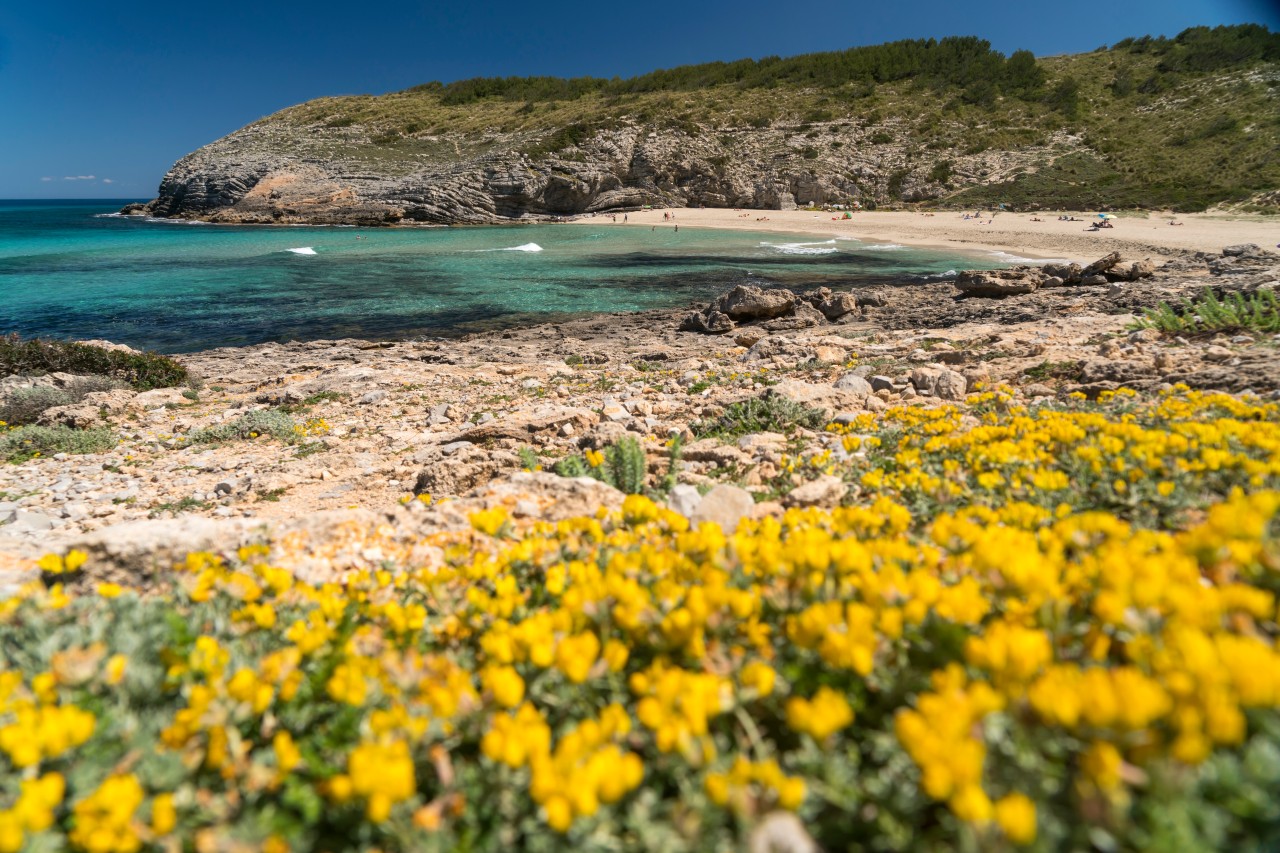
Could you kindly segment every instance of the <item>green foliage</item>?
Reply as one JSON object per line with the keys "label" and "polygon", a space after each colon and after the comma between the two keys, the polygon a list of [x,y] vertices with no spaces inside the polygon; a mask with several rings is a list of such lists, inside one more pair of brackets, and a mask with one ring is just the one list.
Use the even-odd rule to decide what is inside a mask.
{"label": "green foliage", "polygon": [[1030,51],[1017,51],[1007,59],[986,41],[972,36],[921,40],[907,40],[834,52],[814,53],[788,58],[770,57],[685,66],[661,70],[629,79],[527,77],[475,78],[442,85],[434,83],[408,91],[438,93],[442,104],[454,106],[495,99],[533,104],[577,100],[589,95],[617,96],[657,92],[685,92],[729,84],[740,89],[766,89],[784,85],[831,88],[849,85],[914,79],[934,88],[965,87],[979,80],[1018,97],[1034,96],[1045,77]]}
{"label": "green foliage", "polygon": [[518,449],[518,455],[523,469],[530,471],[538,470],[541,466],[540,460],[536,452],[530,447],[525,446]]}
{"label": "green foliage", "polygon": [[264,434],[288,444],[297,444],[302,434],[294,420],[286,413],[277,409],[262,409],[248,412],[230,423],[210,427],[193,434],[190,439],[193,443],[213,443],[256,438]]}
{"label": "green foliage", "polygon": [[172,359],[155,353],[132,353],[111,350],[80,343],[39,339],[21,339],[16,333],[0,337],[0,375],[33,375],[56,372],[105,376],[120,380],[140,391],[189,384],[193,378],[185,367]]}
{"label": "green foliage", "polygon": [[[976,39],[896,43],[846,52],[672,68],[629,80],[525,78],[429,85],[377,97],[324,98],[284,111],[279,120],[297,133],[297,156],[350,157],[383,174],[411,175],[427,164],[441,167],[496,152],[492,130],[513,134],[513,144],[538,159],[554,153],[567,158],[605,128],[630,127],[716,134],[717,145],[704,153],[713,166],[735,160],[741,130],[752,127],[792,130],[810,122],[831,122],[822,132],[854,131],[841,140],[845,151],[868,142],[961,153],[1020,150],[1030,156],[1026,168],[978,183],[965,180],[941,200],[956,207],[1004,203],[1018,209],[1087,208],[1103,205],[1196,211],[1218,204],[1246,202],[1280,184],[1280,124],[1269,119],[1275,112],[1270,66],[1249,74],[1255,64],[1274,61],[1274,36],[1258,26],[1190,30],[1175,39],[1130,39],[1109,50],[1036,59],[1021,50],[1004,59]],[[1064,129],[1084,140],[1074,152],[1055,145],[1035,153]],[[884,202],[882,185],[860,187],[865,204]],[[348,117],[357,131],[329,128],[337,117]],[[1133,133],[1134,109],[1142,110],[1143,133]],[[372,146],[369,138],[392,135],[396,141]],[[448,138],[413,137],[419,128]]]}
{"label": "green foliage", "polygon": [[1080,377],[1083,365],[1081,361],[1069,360],[1055,362],[1046,360],[1037,365],[1024,371],[1024,375],[1033,381],[1042,382],[1051,379],[1073,381],[1077,381]]}
{"label": "green foliage", "polygon": [[13,390],[0,405],[0,421],[12,425],[34,424],[46,409],[70,404],[73,398],[67,391],[57,388],[42,386]]}
{"label": "green foliage", "polygon": [[64,426],[47,427],[41,426],[23,426],[0,434],[0,457],[15,464],[39,456],[51,456],[58,453],[81,454],[99,453],[111,450],[118,442],[118,436],[108,428],[84,430],[79,430]]}
{"label": "green foliage", "polygon": [[125,387],[123,383],[104,377],[80,377],[62,388],[43,386],[15,389],[0,402],[0,421],[13,426],[35,423],[43,412],[51,408],[79,403],[90,393],[113,390]]}
{"label": "green foliage", "polygon": [[1143,37],[1116,44],[1134,52],[1150,52],[1159,58],[1159,70],[1169,72],[1208,72],[1258,61],[1280,61],[1280,33],[1272,33],[1264,26],[1253,24],[1211,27],[1189,27],[1172,39]]}
{"label": "green foliage", "polygon": [[929,174],[929,179],[932,181],[945,184],[950,180],[953,174],[953,163],[949,160],[943,160],[936,163],[932,168]]}
{"label": "green foliage", "polygon": [[1116,97],[1127,97],[1133,93],[1136,85],[1131,72],[1128,68],[1120,68],[1117,72],[1109,88]]}
{"label": "green foliage", "polygon": [[1080,112],[1080,83],[1073,77],[1068,76],[1060,81],[1046,96],[1045,101],[1049,107],[1062,113],[1066,118],[1073,119],[1078,117]]}
{"label": "green foliage", "polygon": [[568,456],[558,461],[553,468],[554,472],[560,476],[568,478],[588,477],[593,475],[593,470],[581,455]]}
{"label": "green foliage", "polygon": [[1221,300],[1207,287],[1201,298],[1194,302],[1185,298],[1177,309],[1162,301],[1155,309],[1147,309],[1134,325],[1138,328],[1150,328],[1172,335],[1248,331],[1262,333],[1280,332],[1280,303],[1272,290],[1264,290],[1248,295],[1234,293]]}
{"label": "green foliage", "polygon": [[[174,502],[166,502],[153,506],[148,515],[153,518],[167,512],[175,515],[194,510],[205,510],[214,506],[210,502],[198,500],[193,497],[189,496]],[[278,496],[274,498],[263,498],[267,500],[278,500]]]}
{"label": "green foliage", "polygon": [[581,455],[567,457],[557,462],[553,469],[559,475],[565,477],[590,477],[614,487],[627,494],[644,494],[647,482],[647,456],[639,441],[631,437],[626,437],[602,450],[594,465]]}
{"label": "green foliage", "polygon": [[627,436],[611,446],[604,451],[604,461],[605,481],[627,494],[643,494],[647,479],[647,460],[645,452],[637,439]]}
{"label": "green foliage", "polygon": [[777,395],[767,394],[728,405],[718,417],[709,421],[702,421],[693,425],[693,433],[700,437],[713,436],[727,438],[736,438],[750,433],[765,432],[787,433],[796,428],[819,429],[826,424],[826,414],[821,410]]}
{"label": "green foliage", "polygon": [[677,483],[679,467],[683,454],[684,440],[682,434],[677,434],[672,437],[669,445],[668,460],[668,468],[662,482],[661,490],[664,494],[670,492]]}
{"label": "green foliage", "polygon": [[554,131],[535,145],[526,149],[526,153],[531,157],[536,158],[561,151],[567,148],[578,146],[592,137],[598,128],[588,123],[577,122],[560,128]]}

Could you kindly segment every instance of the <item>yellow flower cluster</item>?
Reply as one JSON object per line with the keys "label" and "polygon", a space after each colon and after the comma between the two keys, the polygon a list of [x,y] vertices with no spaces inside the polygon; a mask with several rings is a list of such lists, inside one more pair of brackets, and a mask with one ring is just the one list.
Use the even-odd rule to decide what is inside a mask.
{"label": "yellow flower cluster", "polygon": [[349,756],[347,774],[333,777],[328,784],[333,798],[341,802],[354,794],[366,802],[366,817],[376,824],[388,819],[393,806],[412,797],[416,790],[414,765],[408,744],[400,739],[386,744],[365,743],[357,746]]}
{"label": "yellow flower cluster", "polygon": [[29,691],[23,690],[21,673],[0,671],[0,719],[10,718],[10,722],[0,725],[0,749],[16,768],[36,767],[42,760],[59,757],[85,743],[94,733],[96,722],[94,715],[73,705],[56,705],[55,678],[48,672],[33,679]]}
{"label": "yellow flower cluster", "polygon": [[775,760],[767,760],[754,763],[739,755],[726,773],[711,772],[704,778],[704,786],[709,798],[718,805],[731,807],[740,812],[751,813],[761,811],[761,801],[773,800],[780,808],[794,811],[801,806],[806,794],[804,779],[784,774]]}
{"label": "yellow flower cluster", "polygon": [[547,823],[556,831],[565,832],[575,819],[594,815],[602,804],[614,804],[641,784],[644,776],[644,765],[639,756],[623,750],[618,744],[631,730],[631,719],[622,705],[612,704],[604,708],[599,718],[586,720],[561,738],[551,753],[537,752],[531,754],[530,797],[542,807]]}
{"label": "yellow flower cluster", "polygon": [[[75,650],[62,645],[33,671],[0,670],[0,763],[22,785],[0,782],[0,853],[39,833],[61,833],[81,850],[133,850],[177,829],[199,832],[241,821],[254,845],[280,847],[266,810],[331,809],[329,825],[359,827],[359,844],[418,850],[434,832],[443,848],[467,839],[527,841],[526,832],[566,833],[570,845],[636,820],[663,820],[691,846],[732,847],[710,832],[735,833],[772,808],[795,810],[815,827],[853,822],[872,833],[870,814],[901,807],[897,825],[969,835],[992,849],[1053,836],[1053,844],[1082,846],[1071,826],[1126,827],[1147,778],[1194,778],[1208,759],[1238,755],[1280,722],[1277,602],[1280,430],[1276,405],[1215,395],[1175,394],[1144,402],[1121,394],[1108,404],[1022,410],[998,391],[978,401],[978,423],[949,407],[895,409],[832,437],[817,465],[861,485],[855,506],[744,520],[733,534],[690,522],[642,496],[628,496],[620,512],[558,522],[522,522],[501,506],[471,515],[472,529],[428,538],[442,565],[353,571],[335,581],[310,584],[271,564],[263,546],[225,557],[190,554],[167,596],[75,597],[56,585],[0,612],[0,643],[37,623],[82,637],[84,622],[141,620],[147,645],[106,628]],[[905,793],[878,803],[839,770],[884,774]],[[144,740],[117,715],[139,704],[160,736]],[[105,762],[86,782],[67,768],[78,760]],[[138,755],[181,769],[179,786]],[[1044,796],[1046,761],[1063,796]]]}
{"label": "yellow flower cluster", "polygon": [[74,806],[74,826],[68,835],[70,842],[88,853],[133,853],[142,847],[142,825],[135,820],[135,813],[144,800],[144,792],[137,778],[131,774],[108,777],[97,789]]}
{"label": "yellow flower cluster", "polygon": [[55,772],[22,781],[20,792],[12,808],[6,810],[0,809],[0,853],[16,853],[23,847],[27,834],[43,832],[54,823],[54,811],[62,802],[65,792],[65,780],[61,774]]}

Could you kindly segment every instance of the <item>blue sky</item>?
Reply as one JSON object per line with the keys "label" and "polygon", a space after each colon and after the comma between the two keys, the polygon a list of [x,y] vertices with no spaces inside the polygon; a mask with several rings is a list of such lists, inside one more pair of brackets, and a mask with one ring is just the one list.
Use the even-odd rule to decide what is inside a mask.
{"label": "blue sky", "polygon": [[627,3],[616,0],[520,2],[308,2],[133,2],[6,0],[0,7],[0,198],[152,197],[163,174],[177,158],[272,111],[322,95],[389,92],[432,80],[498,75],[628,76],[662,67],[721,59],[804,53],[907,38],[979,35],[1006,53],[1023,47],[1041,55],[1083,51],[1133,35],[1173,35],[1188,26],[1256,22],[1280,29],[1278,6],[1267,0],[1148,0],[1033,2],[970,0],[890,0],[878,3],[738,0]]}

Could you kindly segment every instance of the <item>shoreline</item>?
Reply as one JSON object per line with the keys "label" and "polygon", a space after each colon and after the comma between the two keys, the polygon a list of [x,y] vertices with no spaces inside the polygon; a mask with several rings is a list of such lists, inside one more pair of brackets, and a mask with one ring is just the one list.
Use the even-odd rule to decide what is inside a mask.
{"label": "shoreline", "polygon": [[[1115,250],[1128,259],[1151,257],[1171,258],[1198,251],[1216,253],[1229,244],[1255,243],[1268,250],[1280,242],[1280,220],[1267,222],[1209,214],[1120,214],[1110,230],[1086,231],[1097,215],[1078,211],[982,214],[978,219],[965,220],[963,212],[949,211],[936,213],[859,211],[846,220],[837,212],[681,208],[626,211],[627,222],[618,221],[619,227],[661,226],[769,232],[898,243],[914,248],[978,253],[999,252],[1021,259],[1038,261],[1061,260],[1087,263]],[[604,213],[593,217],[579,216],[569,224],[598,224]],[[675,221],[663,220],[663,213],[674,213]],[[1075,216],[1077,221],[1058,220],[1061,215]]]}
{"label": "shoreline", "polygon": [[[916,249],[968,254],[976,260],[995,253],[1011,256],[1004,263],[1067,261],[1086,263],[1115,250],[1130,260],[1142,257],[1172,258],[1195,252],[1216,253],[1229,244],[1254,243],[1267,250],[1280,246],[1280,216],[1270,220],[1265,217],[1206,213],[1179,214],[1152,211],[1118,214],[1112,230],[1088,231],[1097,214],[1086,211],[988,212],[966,221],[964,211],[857,211],[847,220],[837,211],[706,208],[655,208],[615,213],[573,214],[555,218],[478,224],[402,223],[374,226],[351,223],[232,223],[195,219],[140,216],[119,213],[102,215],[130,219],[138,218],[153,224],[194,224],[274,228],[309,227],[425,230],[436,228],[547,225],[596,225],[686,227],[896,243]],[[627,216],[627,222],[607,222],[609,216]],[[673,213],[676,220],[663,220],[662,213]],[[1075,220],[1060,220],[1058,216],[1074,216]]]}

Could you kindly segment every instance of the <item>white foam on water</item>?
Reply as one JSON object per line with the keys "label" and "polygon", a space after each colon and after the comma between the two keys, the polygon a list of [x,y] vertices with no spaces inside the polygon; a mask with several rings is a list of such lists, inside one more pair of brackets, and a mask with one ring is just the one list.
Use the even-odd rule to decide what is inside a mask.
{"label": "white foam on water", "polygon": [[543,251],[543,247],[535,243],[529,243],[518,246],[502,248],[501,251],[539,252]]}
{"label": "white foam on water", "polygon": [[899,244],[887,243],[889,244],[871,244],[864,247],[869,250],[897,250],[907,248],[903,245]]}
{"label": "white foam on water", "polygon": [[836,253],[840,250],[835,245],[836,241],[834,239],[820,242],[797,242],[778,244],[763,242],[759,243],[763,247],[770,248],[783,254],[794,255],[824,255]]}
{"label": "white foam on water", "polygon": [[1001,251],[992,251],[988,253],[1005,263],[1021,264],[1040,265],[1051,263],[1067,263],[1070,261],[1061,258],[1055,259],[1031,258],[1022,257]]}
{"label": "white foam on water", "polygon": [[[204,221],[194,220],[173,219],[160,217],[144,217],[144,221],[151,223],[155,223],[175,225],[208,225],[213,224]],[[131,219],[136,217],[126,217]]]}
{"label": "white foam on water", "polygon": [[317,255],[316,251],[311,247],[298,247],[289,249],[286,251],[299,255]]}
{"label": "white foam on water", "polygon": [[958,274],[957,270],[952,269],[944,272],[924,276],[925,279],[935,280],[955,278]]}

